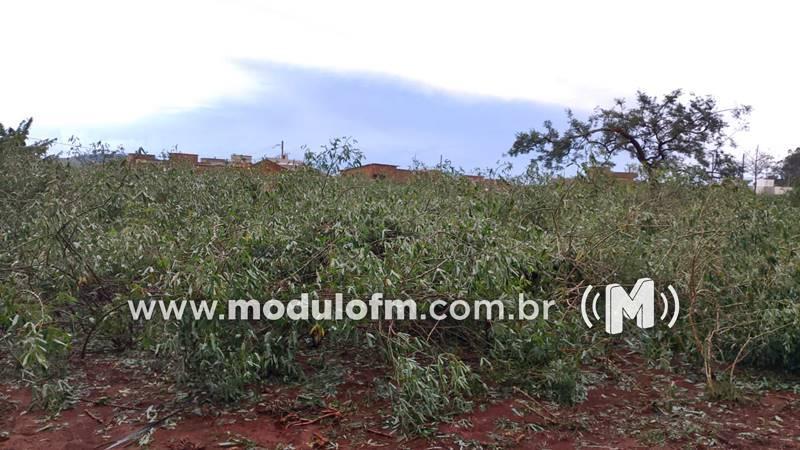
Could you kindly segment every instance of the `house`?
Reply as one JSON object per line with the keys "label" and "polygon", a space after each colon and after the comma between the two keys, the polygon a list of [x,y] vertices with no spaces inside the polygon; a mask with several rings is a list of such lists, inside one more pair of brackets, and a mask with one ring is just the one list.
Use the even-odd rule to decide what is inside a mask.
{"label": "house", "polygon": [[257,172],[263,174],[267,174],[280,172],[286,170],[291,170],[286,167],[282,166],[270,159],[266,158],[256,163],[251,165],[251,168]]}
{"label": "house", "polygon": [[225,166],[227,165],[227,161],[225,159],[217,158],[201,158],[199,164],[197,165],[214,166]]}
{"label": "house", "polygon": [[754,186],[754,190],[756,194],[775,195],[783,195],[791,191],[792,187],[775,186],[775,179],[756,179]]}
{"label": "house", "polygon": [[621,182],[630,184],[634,183],[638,173],[628,172],[621,172],[609,171],[609,175],[614,179]]}
{"label": "house", "polygon": [[218,158],[201,158],[199,162],[194,165],[195,170],[202,172],[209,170],[218,170],[226,168],[228,162],[224,159]]}
{"label": "house", "polygon": [[140,154],[128,154],[126,158],[127,162],[132,164],[143,163],[157,163],[155,155],[144,154]]}
{"label": "house", "polygon": [[[416,170],[400,169],[395,165],[376,163],[371,163],[365,165],[348,169],[341,171],[341,176],[359,176],[375,180],[389,180],[399,182],[404,182],[408,181],[412,178],[419,177],[428,178],[445,176],[444,172],[438,169],[422,169]],[[486,185],[496,185],[497,180],[488,179],[479,175],[463,175],[464,178],[477,184]]]}
{"label": "house", "polygon": [[252,155],[232,154],[230,160],[231,165],[239,167],[248,167],[252,165]]}
{"label": "house", "polygon": [[199,172],[204,172],[210,170],[233,169],[240,169],[253,170],[259,173],[264,174],[276,173],[287,169],[287,166],[301,166],[302,162],[285,159],[289,162],[287,165],[280,165],[270,158],[266,158],[254,164],[251,155],[239,154],[232,154],[230,160],[219,158],[199,158],[197,154],[172,152],[169,155],[167,160],[158,160],[154,155],[138,154],[127,155],[127,161],[132,164],[146,163],[153,164],[168,164],[192,167]]}
{"label": "house", "polygon": [[587,175],[590,175],[608,177],[613,180],[621,182],[627,184],[633,184],[638,174],[634,172],[621,172],[611,171],[611,169],[607,167],[592,167],[587,170]]}
{"label": "house", "polygon": [[306,165],[302,160],[289,159],[287,154],[283,154],[279,157],[271,157],[267,159],[283,168],[288,169],[297,169]]}
{"label": "house", "polygon": [[414,173],[413,171],[404,169],[398,169],[396,165],[383,164],[377,163],[372,163],[340,171],[342,176],[360,176],[376,180],[385,179],[396,181],[407,181]]}
{"label": "house", "polygon": [[168,154],[168,161],[173,164],[189,165],[193,166],[198,164],[198,155],[194,154],[184,153],[172,152]]}

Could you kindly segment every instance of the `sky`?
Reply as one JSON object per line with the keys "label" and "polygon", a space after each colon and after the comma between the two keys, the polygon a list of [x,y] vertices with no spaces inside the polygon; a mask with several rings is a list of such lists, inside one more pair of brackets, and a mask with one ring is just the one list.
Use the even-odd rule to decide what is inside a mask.
{"label": "sky", "polygon": [[[443,157],[466,169],[495,167],[514,140],[515,133],[541,125],[544,119],[563,120],[565,107],[583,114],[618,97],[633,97],[638,89],[658,96],[676,88],[717,98],[722,108],[746,103],[753,106],[749,130],[736,133],[740,151],[757,147],[782,158],[788,149],[800,146],[795,109],[800,102],[796,79],[798,72],[796,21],[800,7],[791,2],[685,1],[657,2],[625,1],[492,2],[450,1],[311,1],[192,0],[84,1],[29,0],[4,4],[0,41],[4,43],[0,76],[0,122],[8,126],[33,116],[35,137],[80,138],[82,142],[101,140],[133,150],[141,146],[153,154],[172,147],[209,157],[245,153],[258,157],[277,154],[275,146],[283,139],[291,156],[300,157],[300,145],[317,148],[332,136],[354,136],[369,161],[409,165],[414,158],[431,165]],[[526,165],[527,157],[509,159],[518,167]]]}

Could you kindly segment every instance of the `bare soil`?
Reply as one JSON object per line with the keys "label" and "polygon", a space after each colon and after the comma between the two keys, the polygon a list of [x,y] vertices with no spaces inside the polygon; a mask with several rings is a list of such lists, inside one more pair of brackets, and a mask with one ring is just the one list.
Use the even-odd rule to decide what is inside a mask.
{"label": "bare soil", "polygon": [[[173,450],[274,448],[541,448],[560,449],[583,448],[800,448],[800,396],[786,390],[754,390],[737,402],[709,402],[705,397],[702,383],[686,375],[653,369],[631,355],[604,364],[602,370],[586,370],[593,379],[584,402],[572,407],[559,406],[516,390],[500,389],[477,401],[474,411],[431,427],[430,436],[409,439],[385,427],[390,404],[376,394],[375,380],[386,376],[386,369],[358,361],[342,360],[331,370],[303,384],[265,386],[258,397],[226,409],[196,402],[176,401],[176,387],[149,370],[135,359],[100,358],[74,364],[73,370],[81,387],[81,400],[52,418],[42,411],[29,408],[33,392],[12,383],[0,383],[0,449],[43,450],[106,448],[122,440],[117,449],[145,444],[147,448]],[[155,422],[157,426],[127,441],[123,439]]]}

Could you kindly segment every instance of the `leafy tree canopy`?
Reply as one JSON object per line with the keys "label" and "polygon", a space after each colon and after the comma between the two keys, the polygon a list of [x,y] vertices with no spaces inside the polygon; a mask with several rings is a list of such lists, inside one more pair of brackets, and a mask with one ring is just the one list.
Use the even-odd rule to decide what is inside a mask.
{"label": "leafy tree canopy", "polygon": [[364,154],[358,146],[358,141],[348,136],[331,138],[328,144],[321,146],[321,150],[316,153],[306,148],[304,159],[307,166],[312,167],[328,175],[336,174],[343,170],[354,167],[360,166],[364,158]]}
{"label": "leafy tree canopy", "polygon": [[8,153],[14,151],[26,151],[41,157],[47,150],[52,141],[39,141],[31,145],[27,144],[30,130],[32,123],[32,118],[25,120],[15,129],[11,127],[7,128],[0,122],[0,153]]}
{"label": "leafy tree canopy", "polygon": [[783,179],[785,184],[791,186],[800,183],[800,146],[792,150],[789,151],[787,156],[782,162],[780,169],[781,178]]}
{"label": "leafy tree canopy", "polygon": [[538,155],[533,161],[543,163],[546,169],[556,169],[590,159],[602,159],[606,161],[616,154],[627,154],[639,162],[649,176],[657,168],[679,165],[689,162],[704,169],[707,173],[717,177],[735,174],[735,164],[730,156],[723,153],[722,148],[727,145],[736,146],[731,137],[726,131],[728,127],[728,116],[745,128],[745,118],[751,110],[751,106],[739,106],[729,109],[720,110],[714,97],[690,95],[686,99],[681,90],[676,90],[661,98],[649,96],[642,92],[637,92],[635,105],[629,106],[624,99],[617,99],[611,108],[596,107],[586,120],[579,120],[571,110],[567,111],[567,129],[562,132],[556,129],[550,121],[545,121],[542,128],[518,133],[509,154],[513,156],[534,152]]}

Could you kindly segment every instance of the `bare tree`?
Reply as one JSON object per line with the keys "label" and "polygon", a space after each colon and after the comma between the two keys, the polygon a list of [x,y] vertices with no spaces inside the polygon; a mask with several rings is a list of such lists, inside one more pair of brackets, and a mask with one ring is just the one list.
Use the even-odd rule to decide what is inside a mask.
{"label": "bare tree", "polygon": [[753,188],[756,192],[759,177],[771,175],[777,166],[773,156],[767,153],[760,152],[758,145],[753,152],[747,152],[744,157],[745,171],[753,174]]}

